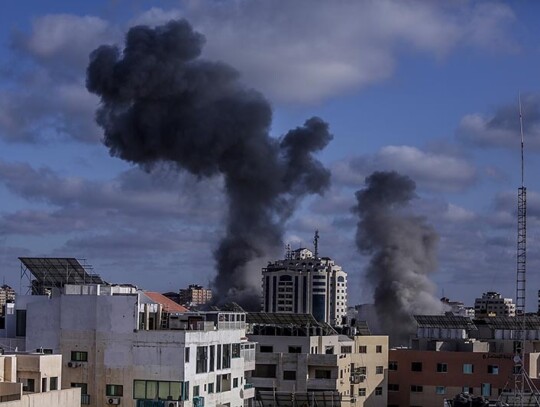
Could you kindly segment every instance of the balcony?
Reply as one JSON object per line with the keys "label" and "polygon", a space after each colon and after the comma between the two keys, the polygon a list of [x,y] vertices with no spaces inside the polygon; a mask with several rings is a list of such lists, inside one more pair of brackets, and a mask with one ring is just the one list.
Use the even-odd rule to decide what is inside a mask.
{"label": "balcony", "polygon": [[254,398],[255,396],[255,388],[253,384],[251,383],[247,383],[244,385],[243,394],[243,398],[244,400]]}
{"label": "balcony", "polygon": [[337,366],[337,363],[338,355],[324,354],[309,354],[308,357],[308,365],[311,366],[333,366],[331,367]]}
{"label": "balcony", "polygon": [[337,388],[337,379],[308,379],[307,384],[307,388],[314,388],[320,390],[336,390]]}
{"label": "balcony", "polygon": [[90,403],[90,395],[86,394],[81,394],[81,405],[89,405]]}

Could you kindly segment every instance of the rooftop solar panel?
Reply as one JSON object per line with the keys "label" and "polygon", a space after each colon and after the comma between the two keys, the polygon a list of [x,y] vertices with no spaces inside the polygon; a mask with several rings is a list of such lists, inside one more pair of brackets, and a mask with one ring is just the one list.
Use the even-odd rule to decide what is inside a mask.
{"label": "rooftop solar panel", "polygon": [[26,269],[29,270],[38,282],[44,285],[49,285],[55,287],[60,287],[66,284],[106,284],[99,275],[89,272],[88,268],[83,265],[75,258],[61,258],[27,257],[19,257],[19,259]]}

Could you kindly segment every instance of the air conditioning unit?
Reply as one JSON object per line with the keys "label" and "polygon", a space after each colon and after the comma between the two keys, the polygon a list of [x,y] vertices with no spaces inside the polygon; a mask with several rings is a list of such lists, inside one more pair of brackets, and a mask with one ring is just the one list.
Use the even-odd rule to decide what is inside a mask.
{"label": "air conditioning unit", "polygon": [[168,407],[181,407],[181,402],[177,401],[166,401],[165,406]]}
{"label": "air conditioning unit", "polygon": [[119,405],[121,399],[117,397],[111,397],[107,399],[107,404],[110,405]]}
{"label": "air conditioning unit", "polygon": [[69,361],[71,362],[68,362],[67,366],[71,368],[78,367],[78,364],[75,362]]}

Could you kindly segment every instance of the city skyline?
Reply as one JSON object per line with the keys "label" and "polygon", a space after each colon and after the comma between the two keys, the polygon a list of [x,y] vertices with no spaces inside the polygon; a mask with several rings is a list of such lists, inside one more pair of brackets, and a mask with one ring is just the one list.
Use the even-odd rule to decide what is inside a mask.
{"label": "city skyline", "polygon": [[273,107],[272,137],[280,137],[315,115],[327,122],[334,139],[317,157],[332,172],[331,185],[324,196],[307,197],[286,224],[282,248],[251,265],[256,286],[267,260],[282,259],[286,245],[311,248],[314,230],[320,230],[319,254],[333,258],[348,273],[349,305],[372,302],[372,290],[362,277],[369,260],[354,247],[357,218],[352,212],[356,192],[373,171],[397,171],[415,180],[417,198],[412,201],[412,213],[425,218],[438,234],[438,270],[430,276],[436,286],[435,296],[464,301],[468,306],[485,291],[499,291],[505,297],[515,298],[517,189],[520,185],[518,96],[521,92],[524,112],[526,183],[528,190],[528,311],[536,310],[540,256],[537,251],[540,208],[539,182],[535,179],[540,144],[539,27],[540,5],[530,2],[458,2],[450,4],[387,1],[326,3],[301,1],[290,4],[251,2],[99,1],[86,5],[64,1],[40,2],[25,0],[9,6],[0,18],[2,28],[0,106],[0,273],[12,287],[19,287],[18,256],[84,257],[106,281],[117,283],[132,282],[147,290],[168,291],[194,283],[206,286],[215,277],[213,253],[223,232],[225,197],[220,176],[202,180],[164,166],[148,172],[111,156],[100,140],[104,132],[93,122],[99,99],[84,88],[89,53],[102,44],[123,44],[123,36],[133,24],[161,25],[172,19],[186,18],[207,39],[202,56],[209,61],[222,61],[238,70],[242,83],[263,93]]}

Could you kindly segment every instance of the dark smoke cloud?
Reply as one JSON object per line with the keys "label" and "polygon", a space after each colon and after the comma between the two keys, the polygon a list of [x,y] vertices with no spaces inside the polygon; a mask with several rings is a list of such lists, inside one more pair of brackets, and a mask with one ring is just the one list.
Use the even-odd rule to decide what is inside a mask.
{"label": "dark smoke cloud", "polygon": [[129,29],[123,51],[115,46],[101,46],[92,53],[87,73],[87,89],[101,97],[101,105],[97,112],[97,122],[104,130],[104,142],[111,154],[150,170],[158,162],[169,162],[202,178],[223,174],[228,202],[226,233],[214,254],[218,271],[213,285],[221,302],[233,300],[248,308],[256,309],[261,305],[257,294],[252,288],[260,283],[246,267],[250,261],[261,258],[273,248],[280,247],[284,223],[291,214],[298,199],[307,194],[321,193],[329,186],[330,174],[311,154],[323,149],[332,138],[326,123],[315,117],[307,120],[303,126],[290,131],[278,141],[268,135],[273,115],[270,105],[260,93],[242,86],[234,69],[227,65],[199,58],[206,38],[194,31],[187,21],[181,20],[153,28],[139,26]]}
{"label": "dark smoke cloud", "polygon": [[437,314],[441,312],[441,304],[434,296],[434,287],[428,276],[436,270],[436,248],[438,236],[431,226],[427,224],[424,219],[407,213],[405,208],[415,196],[415,183],[409,177],[393,172],[375,172],[366,178],[366,188],[356,192],[357,204],[353,210],[359,217],[356,239],[357,246],[361,253],[372,256],[366,274],[367,281],[375,287],[374,301],[383,331],[390,335],[392,344],[408,344],[409,335],[414,332],[415,326],[412,314]]}

